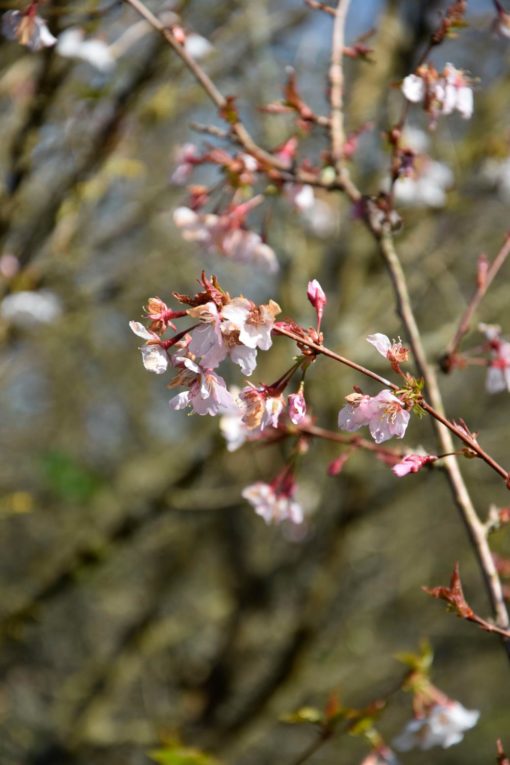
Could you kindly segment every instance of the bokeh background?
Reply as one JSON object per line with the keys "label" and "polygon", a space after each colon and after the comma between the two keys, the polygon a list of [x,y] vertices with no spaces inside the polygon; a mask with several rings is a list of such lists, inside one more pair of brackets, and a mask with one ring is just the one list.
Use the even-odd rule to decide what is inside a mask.
{"label": "bokeh background", "polygon": [[[454,561],[459,559],[469,601],[485,615],[489,609],[466,536],[440,471],[396,481],[387,467],[369,455],[355,454],[337,479],[326,476],[326,465],[340,452],[332,445],[314,444],[298,468],[301,497],[308,514],[306,534],[298,540],[281,528],[267,527],[239,497],[244,485],[271,478],[285,461],[287,445],[227,452],[215,421],[170,411],[164,379],[145,373],[127,321],[139,318],[148,296],[192,291],[202,268],[214,271],[233,296],[241,291],[259,302],[277,298],[287,315],[311,324],[305,293],[307,279],[318,277],[329,295],[325,326],[327,344],[386,374],[381,360],[364,340],[368,333],[401,334],[388,281],[372,242],[341,197],[322,198],[323,225],[302,221],[283,199],[274,199],[268,233],[282,267],[275,277],[209,257],[181,238],[171,218],[184,193],[169,182],[178,145],[213,140],[190,131],[191,122],[221,125],[210,104],[162,40],[148,31],[129,43],[110,72],[60,56],[51,48],[35,54],[5,39],[0,43],[0,225],[3,298],[23,290],[45,297],[45,306],[22,315],[2,310],[0,372],[2,412],[0,434],[0,761],[6,765],[144,765],[150,750],[175,737],[237,765],[290,764],[312,739],[313,730],[282,725],[280,716],[302,705],[322,705],[334,689],[346,704],[361,705],[394,687],[404,671],[393,657],[429,636],[436,654],[434,680],[445,692],[482,713],[480,723],[457,748],[401,756],[409,765],[494,763],[497,736],[510,748],[509,668],[497,640],[454,618],[419,588],[447,582]],[[469,27],[434,53],[438,65],[450,61],[469,70],[476,82],[476,116],[468,123],[454,117],[441,120],[427,150],[452,173],[444,204],[403,206],[404,226],[398,241],[429,356],[438,359],[472,290],[479,253],[495,254],[507,230],[510,194],[509,139],[510,42],[493,34],[491,2],[470,2]],[[325,14],[313,13],[298,0],[190,0],[179,5],[187,25],[215,46],[203,63],[227,94],[239,94],[240,111],[263,144],[274,147],[289,135],[290,121],[261,114],[256,107],[280,98],[287,65],[295,67],[304,99],[324,112],[331,21]],[[350,131],[372,122],[361,142],[353,172],[366,192],[375,193],[384,181],[387,160],[382,132],[401,107],[397,82],[411,70],[443,2],[353,2],[347,32],[349,41],[373,28],[374,64],[347,61],[347,123]],[[508,461],[508,395],[487,396],[481,367],[442,378],[449,415],[465,418],[503,465]],[[41,10],[54,34],[76,25],[111,44],[139,20],[123,2],[48,0]],[[319,423],[334,429],[340,403],[359,378],[323,359],[311,371],[307,394]],[[463,466],[482,516],[492,503],[507,504],[507,493],[485,466],[472,461]],[[509,330],[507,265],[481,307],[478,318]],[[313,757],[321,765],[359,762],[367,750],[361,741],[340,735]],[[254,375],[264,382],[279,376],[294,353],[289,343],[279,338]],[[379,728],[390,740],[410,716],[410,698],[396,695]],[[412,422],[406,442],[434,450],[429,422]],[[326,146],[312,135],[301,148],[315,159]],[[509,552],[508,534],[501,531],[493,541],[499,553]],[[415,109],[411,123],[423,131],[427,123]],[[474,330],[466,345],[478,345],[481,336]],[[155,1],[147,4],[157,13],[169,7]],[[1,10],[22,7],[2,1]]]}

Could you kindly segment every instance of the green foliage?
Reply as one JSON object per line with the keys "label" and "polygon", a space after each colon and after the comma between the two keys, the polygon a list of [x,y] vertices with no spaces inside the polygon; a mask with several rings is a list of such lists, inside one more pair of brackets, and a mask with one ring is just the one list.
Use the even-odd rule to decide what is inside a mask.
{"label": "green foliage", "polygon": [[59,498],[84,504],[91,500],[103,483],[98,476],[85,467],[79,464],[71,456],[59,451],[52,451],[45,454],[41,460],[41,466],[45,482],[49,490]]}
{"label": "green foliage", "polygon": [[183,746],[179,744],[164,746],[166,747],[149,752],[149,756],[152,760],[160,765],[219,765],[219,761],[197,749]]}

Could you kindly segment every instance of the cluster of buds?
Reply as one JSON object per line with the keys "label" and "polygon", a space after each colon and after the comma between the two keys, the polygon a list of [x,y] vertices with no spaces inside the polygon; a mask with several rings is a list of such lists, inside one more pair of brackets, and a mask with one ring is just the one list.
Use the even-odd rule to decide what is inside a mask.
{"label": "cluster of buds", "polygon": [[419,67],[416,73],[408,75],[402,82],[402,93],[410,103],[422,104],[425,111],[431,118],[433,126],[439,116],[451,114],[456,111],[465,119],[469,119],[472,115],[474,106],[473,91],[467,76],[462,70],[458,69],[448,62],[440,74],[431,64],[425,64]]}

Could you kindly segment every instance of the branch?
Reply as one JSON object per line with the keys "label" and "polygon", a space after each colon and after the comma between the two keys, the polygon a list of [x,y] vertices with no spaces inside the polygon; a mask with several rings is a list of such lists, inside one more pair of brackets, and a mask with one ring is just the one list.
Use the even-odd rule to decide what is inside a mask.
{"label": "branch", "polygon": [[[260,162],[263,168],[271,169],[274,179],[310,185],[328,190],[344,190],[352,201],[358,201],[361,195],[353,186],[347,174],[330,182],[321,181],[315,173],[304,170],[289,171],[287,164],[260,146],[253,138],[237,114],[235,114],[235,120],[230,125],[230,136],[248,153]],[[193,59],[176,39],[171,30],[166,27],[140,0],[123,0],[130,5],[157,31],[163,36],[197,81],[212,102],[220,112],[228,108],[230,100],[224,96],[197,61]]]}
{"label": "branch", "polygon": [[470,300],[461,318],[456,332],[446,350],[443,360],[442,367],[444,371],[449,372],[453,368],[452,358],[456,353],[463,338],[469,331],[472,318],[495,277],[505,262],[510,252],[510,233],[506,235],[502,246],[489,267],[484,278],[479,278],[477,287]]}
{"label": "branch", "polygon": [[345,36],[345,26],[350,0],[339,0],[335,13],[333,30],[331,60],[329,73],[330,87],[331,121],[330,133],[331,141],[331,152],[337,175],[342,180],[345,171],[344,164],[344,150],[345,136],[343,106],[344,80],[343,65],[343,56]]}
{"label": "branch", "polygon": [[447,602],[449,607],[461,618],[465,620],[476,624],[483,630],[503,637],[506,641],[510,641],[510,630],[501,628],[484,619],[476,614],[466,601],[464,594],[459,572],[459,566],[456,562],[449,587],[440,586],[432,588],[426,587],[422,587],[423,591],[434,598],[441,599]]}
{"label": "branch", "polygon": [[[451,490],[474,549],[482,572],[497,624],[501,629],[508,629],[510,623],[501,584],[487,539],[486,529],[478,516],[473,504],[455,456],[445,457],[445,467]],[[432,405],[438,414],[443,412],[443,402],[434,369],[428,364],[411,304],[406,279],[390,233],[385,232],[382,237],[373,232],[380,244],[380,251],[390,275],[397,302],[397,310],[405,329],[420,374],[424,379]],[[454,451],[452,439],[446,422],[435,419],[434,424],[437,437],[442,451],[446,453]],[[510,641],[505,640],[505,648],[510,659]]]}

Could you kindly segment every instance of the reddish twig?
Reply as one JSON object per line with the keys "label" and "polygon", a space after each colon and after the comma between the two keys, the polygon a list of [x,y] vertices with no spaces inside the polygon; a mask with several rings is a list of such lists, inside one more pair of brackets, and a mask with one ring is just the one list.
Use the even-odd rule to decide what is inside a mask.
{"label": "reddish twig", "polygon": [[451,363],[452,358],[456,353],[464,336],[468,333],[473,315],[479,306],[495,277],[505,262],[510,252],[510,233],[506,235],[503,245],[488,268],[484,277],[478,279],[478,284],[461,318],[457,329],[444,355],[442,367],[444,371],[450,371],[453,366]]}
{"label": "reddish twig", "polygon": [[318,0],[305,0],[305,4],[314,10],[319,10],[331,15],[335,17],[335,9],[322,2],[318,2]]}
{"label": "reddish twig", "polygon": [[423,591],[435,598],[444,600],[457,615],[467,621],[474,623],[483,630],[490,633],[496,634],[503,638],[507,644],[510,642],[510,630],[501,628],[497,626],[477,615],[467,602],[464,595],[460,576],[458,563],[456,563],[452,575],[449,587],[440,586],[432,588],[422,587]]}

